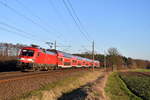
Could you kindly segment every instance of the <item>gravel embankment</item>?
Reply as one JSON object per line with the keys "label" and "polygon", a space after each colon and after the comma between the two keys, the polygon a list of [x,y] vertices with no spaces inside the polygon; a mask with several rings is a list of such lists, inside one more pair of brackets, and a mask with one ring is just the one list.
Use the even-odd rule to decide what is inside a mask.
{"label": "gravel embankment", "polygon": [[87,70],[79,70],[81,71],[77,70],[62,70],[58,71],[49,73],[46,75],[38,76],[40,77],[27,78],[19,80],[10,81],[8,82],[0,83],[0,100],[10,100],[14,97],[19,96],[25,93],[33,90],[38,89],[43,85],[45,85],[45,84],[53,82],[64,78],[67,77],[78,74],[78,73],[82,73],[82,71],[89,71]]}

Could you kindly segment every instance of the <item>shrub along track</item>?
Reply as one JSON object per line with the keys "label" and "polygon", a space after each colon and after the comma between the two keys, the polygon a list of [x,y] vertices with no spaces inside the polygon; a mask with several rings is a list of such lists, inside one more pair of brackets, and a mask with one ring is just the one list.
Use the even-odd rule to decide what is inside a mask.
{"label": "shrub along track", "polygon": [[[63,70],[59,70],[44,72],[27,72],[29,73],[21,72],[16,72],[6,73],[0,74],[0,100],[12,100],[12,98],[19,96],[24,93],[29,92],[33,90],[35,90],[45,85],[46,84],[57,81],[57,80],[64,79],[67,77],[79,74],[79,73],[91,71],[91,68],[90,70],[86,69],[64,69],[66,70],[61,69]],[[102,70],[100,69],[95,69],[98,70]]]}

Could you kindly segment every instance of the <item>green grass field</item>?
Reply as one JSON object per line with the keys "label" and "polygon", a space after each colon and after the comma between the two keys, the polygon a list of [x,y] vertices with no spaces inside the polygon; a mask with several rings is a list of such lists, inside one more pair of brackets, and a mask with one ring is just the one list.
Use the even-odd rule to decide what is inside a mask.
{"label": "green grass field", "polygon": [[118,73],[116,72],[117,73],[112,73],[109,77],[107,82],[106,85],[105,91],[107,96],[109,100],[143,100],[141,99],[135,95],[128,89],[126,85],[120,78]]}

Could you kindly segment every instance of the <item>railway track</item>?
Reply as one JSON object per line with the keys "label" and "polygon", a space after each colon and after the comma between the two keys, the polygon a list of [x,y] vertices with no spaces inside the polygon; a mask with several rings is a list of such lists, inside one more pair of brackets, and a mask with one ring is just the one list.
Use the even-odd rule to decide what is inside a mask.
{"label": "railway track", "polygon": [[36,77],[44,75],[48,75],[50,72],[51,71],[47,72],[37,72],[25,73],[19,72],[21,73],[6,74],[5,74],[1,76],[0,77],[0,83],[9,82],[10,81],[23,80],[23,79]]}
{"label": "railway track", "polygon": [[[18,71],[14,72],[6,72],[0,73],[0,83],[11,82],[9,81],[23,80],[24,79],[37,77],[46,76],[51,74],[55,74],[59,73],[57,74],[64,72],[64,71],[67,72],[77,71],[86,70],[93,70],[91,69],[87,69],[79,68],[77,69],[68,69],[54,70],[46,71],[32,72],[22,72]],[[100,69],[95,69],[98,70]]]}
{"label": "railway track", "polygon": [[20,71],[13,71],[9,72],[0,72],[0,76],[3,75],[9,74],[13,74],[20,73]]}

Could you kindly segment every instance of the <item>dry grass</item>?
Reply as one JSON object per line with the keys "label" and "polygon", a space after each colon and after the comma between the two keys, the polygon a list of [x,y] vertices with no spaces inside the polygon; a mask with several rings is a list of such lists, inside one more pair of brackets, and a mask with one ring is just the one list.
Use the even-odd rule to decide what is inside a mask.
{"label": "dry grass", "polygon": [[[80,73],[74,76],[71,76],[65,79],[60,80],[56,82],[51,83],[41,87],[39,90],[33,91],[25,95],[21,98],[21,100],[56,100],[63,95],[63,94],[68,93],[74,90],[75,89],[79,88],[80,86],[84,85],[89,82],[96,80],[101,73],[99,71],[96,71],[92,72],[86,72]],[[19,99],[20,100],[20,97]]]}

